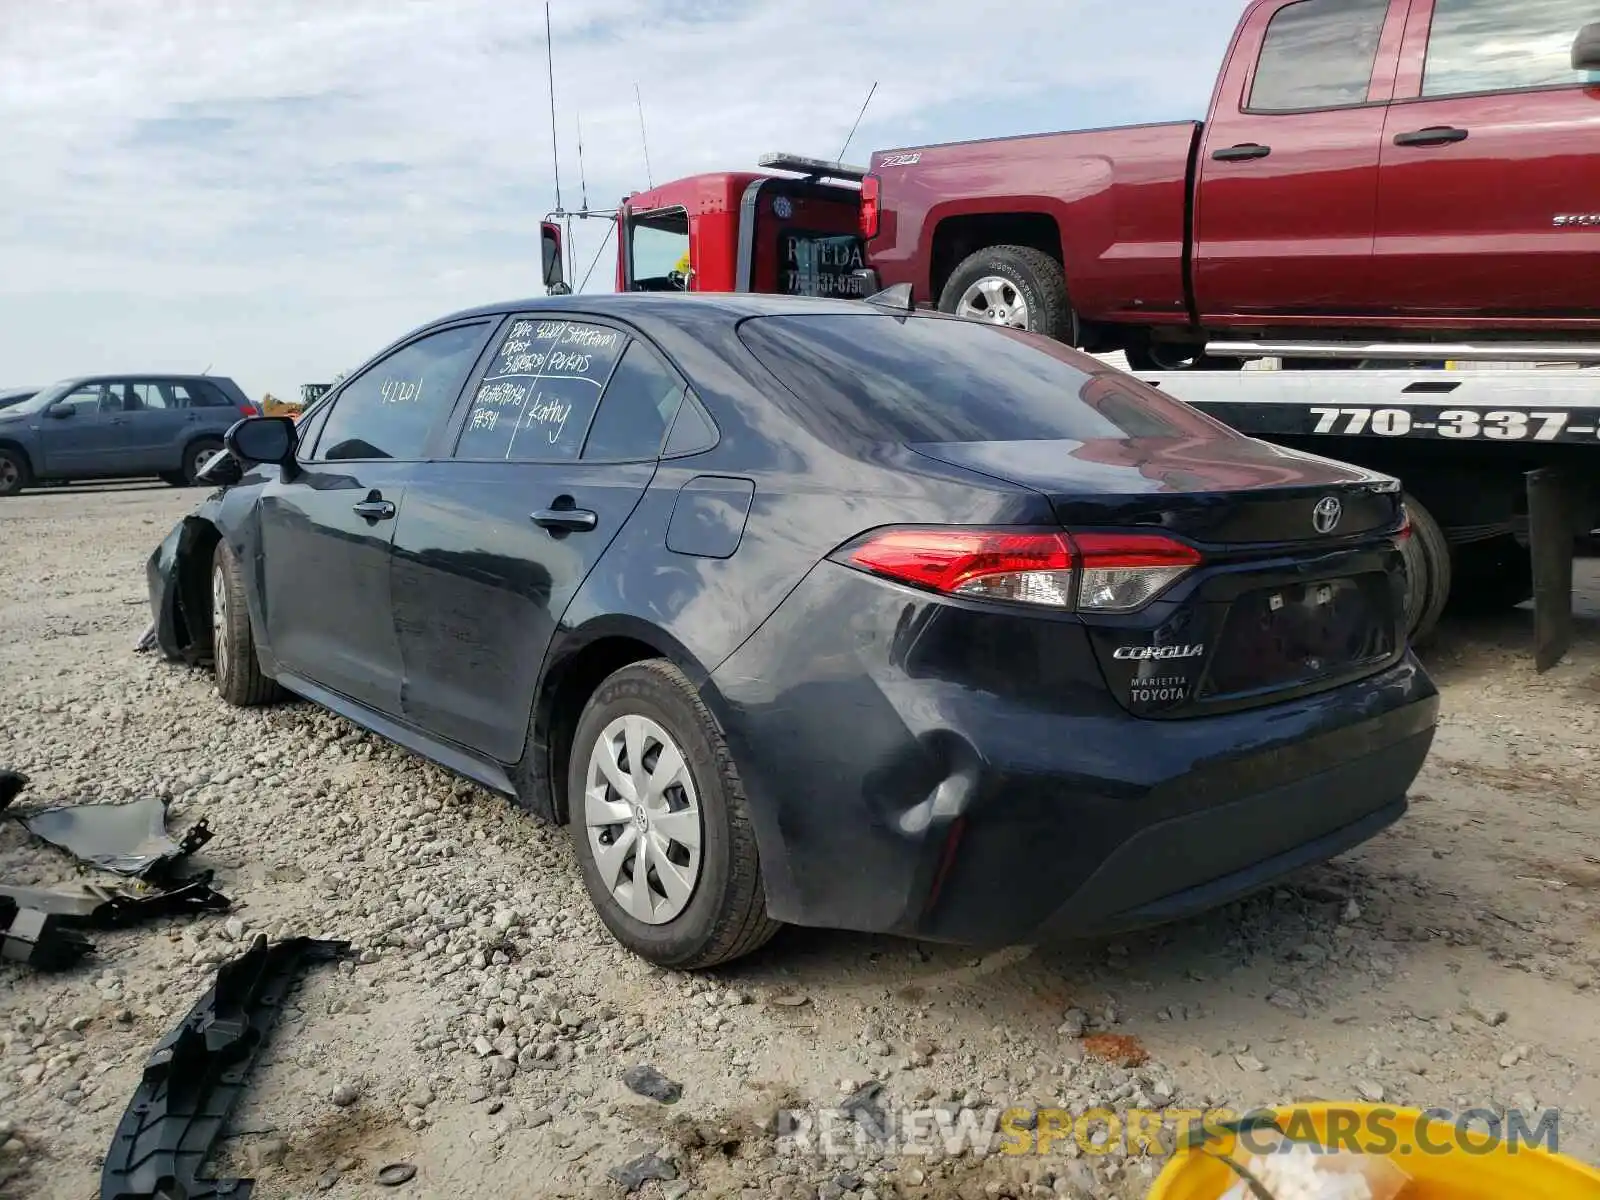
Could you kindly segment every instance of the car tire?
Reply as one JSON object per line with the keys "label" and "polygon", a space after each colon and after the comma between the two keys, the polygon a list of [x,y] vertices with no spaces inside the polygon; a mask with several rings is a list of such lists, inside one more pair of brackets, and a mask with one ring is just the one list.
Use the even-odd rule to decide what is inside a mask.
{"label": "car tire", "polygon": [[1406,565],[1407,589],[1406,611],[1409,641],[1414,645],[1422,645],[1431,637],[1451,595],[1453,574],[1450,549],[1442,530],[1429,510],[1412,495],[1407,494],[1403,499],[1411,525],[1411,536],[1404,541],[1402,550]]}
{"label": "car tire", "polygon": [[[585,887],[603,923],[622,946],[653,964],[677,970],[705,969],[747,955],[766,943],[781,926],[768,918],[756,839],[739,773],[720,730],[685,675],[667,661],[656,659],[629,665],[605,679],[588,701],[576,726],[567,783],[569,825]],[[634,780],[641,773],[672,772],[640,801]],[[620,778],[633,792],[625,795],[612,781]],[[648,847],[642,863],[637,848]],[[638,749],[638,765],[628,755]]]}
{"label": "car tire", "polygon": [[217,692],[229,704],[240,707],[255,707],[273,702],[283,694],[278,684],[260,670],[245,595],[245,583],[238,559],[226,541],[219,539],[213,553],[211,572],[211,657]]}
{"label": "car tire", "polygon": [[15,496],[32,484],[31,469],[26,458],[18,452],[8,449],[0,449],[0,497]]}
{"label": "car tire", "polygon": [[224,449],[224,444],[219,438],[198,438],[184,449],[182,476],[187,486],[195,486],[198,482],[199,471],[210,456]]}
{"label": "car tire", "polygon": [[159,476],[160,480],[170,486],[177,487],[186,487],[191,484],[183,472],[166,472]]}
{"label": "car tire", "polygon": [[[1074,346],[1078,339],[1078,321],[1070,303],[1062,265],[1049,255],[1027,246],[1001,245],[980,250],[962,261],[948,279],[938,301],[939,311],[1029,330]],[[1021,300],[1020,320],[1016,301]],[[984,317],[984,311],[998,314]]]}

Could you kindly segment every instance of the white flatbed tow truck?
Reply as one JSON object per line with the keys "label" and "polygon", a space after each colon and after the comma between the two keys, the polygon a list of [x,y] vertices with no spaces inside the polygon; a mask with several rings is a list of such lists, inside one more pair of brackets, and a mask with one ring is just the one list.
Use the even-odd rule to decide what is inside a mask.
{"label": "white flatbed tow truck", "polygon": [[[1461,609],[1494,610],[1535,600],[1535,667],[1542,672],[1555,665],[1572,645],[1572,568],[1578,541],[1600,526],[1600,347],[1491,344],[1474,346],[1213,342],[1206,353],[1219,356],[1340,359],[1363,370],[1133,371],[1134,375],[1251,436],[1395,475],[1404,485],[1414,534],[1407,543],[1410,621],[1413,641],[1425,641],[1448,602]],[[1399,363],[1420,360],[1457,360],[1464,369],[1408,369]],[[1572,366],[1536,367],[1531,364],[1552,361]],[[1482,362],[1507,369],[1471,369]]]}

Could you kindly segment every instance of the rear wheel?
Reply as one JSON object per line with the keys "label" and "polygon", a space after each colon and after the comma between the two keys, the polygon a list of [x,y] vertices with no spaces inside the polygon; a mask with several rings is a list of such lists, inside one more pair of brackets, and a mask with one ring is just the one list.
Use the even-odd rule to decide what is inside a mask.
{"label": "rear wheel", "polygon": [[945,284],[938,303],[939,310],[966,318],[1040,333],[1070,345],[1076,343],[1078,330],[1061,264],[1044,252],[1025,246],[1001,245],[978,251],[960,262]]}
{"label": "rear wheel", "polygon": [[1452,565],[1449,547],[1441,528],[1428,509],[1408,494],[1404,500],[1411,527],[1411,535],[1403,543],[1407,582],[1406,612],[1409,638],[1413,644],[1422,645],[1433,633],[1452,591]]}
{"label": "rear wheel", "polygon": [[0,497],[16,495],[29,486],[32,481],[28,462],[20,453],[7,449],[0,449]]}
{"label": "rear wheel", "polygon": [[688,970],[710,967],[749,954],[770,939],[781,926],[766,916],[765,895],[755,838],[738,772],[719,729],[688,680],[670,662],[652,660],[624,667],[606,679],[588,701],[575,731],[567,783],[569,821],[585,887],[600,917],[617,941],[635,954],[664,967]]}
{"label": "rear wheel", "polygon": [[210,457],[224,448],[221,440],[213,438],[201,438],[192,443],[186,448],[183,461],[182,478],[187,485],[192,486],[198,482],[198,475]]}
{"label": "rear wheel", "polygon": [[211,654],[217,691],[225,701],[235,706],[252,707],[267,704],[279,698],[282,692],[277,683],[261,671],[254,643],[245,596],[245,584],[238,560],[225,540],[218,540],[214,551],[211,574]]}

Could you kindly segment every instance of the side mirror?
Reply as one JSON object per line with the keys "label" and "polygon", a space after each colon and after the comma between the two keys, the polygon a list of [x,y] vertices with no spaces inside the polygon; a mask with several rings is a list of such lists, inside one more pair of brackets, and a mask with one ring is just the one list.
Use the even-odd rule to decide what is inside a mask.
{"label": "side mirror", "polygon": [[287,467],[292,466],[297,446],[297,432],[295,423],[290,417],[248,417],[234,424],[224,438],[227,451],[242,463],[253,464],[276,464]]}
{"label": "side mirror", "polygon": [[56,401],[50,405],[47,411],[47,415],[55,419],[65,419],[75,416],[77,409],[74,405],[65,401]]}
{"label": "side mirror", "polygon": [[1575,71],[1600,71],[1600,23],[1591,23],[1580,30],[1573,45],[1571,63]]}
{"label": "side mirror", "polygon": [[551,221],[541,222],[541,237],[543,268],[543,282],[548,295],[570,295],[570,289],[565,281],[562,248],[562,234],[559,224]]}

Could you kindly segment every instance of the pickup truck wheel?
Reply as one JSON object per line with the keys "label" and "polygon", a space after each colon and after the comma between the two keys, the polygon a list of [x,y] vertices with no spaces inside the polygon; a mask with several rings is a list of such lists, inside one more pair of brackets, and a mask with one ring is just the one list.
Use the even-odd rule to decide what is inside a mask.
{"label": "pickup truck wheel", "polygon": [[1433,516],[1415,497],[1408,494],[1403,499],[1410,520],[1411,534],[1402,545],[1407,578],[1406,607],[1409,640],[1416,646],[1425,643],[1435,630],[1452,590],[1452,566],[1449,546],[1442,530]]}
{"label": "pickup truck wheel", "polygon": [[15,451],[0,448],[0,497],[17,495],[31,483],[31,472],[27,460]]}
{"label": "pickup truck wheel", "polygon": [[1048,255],[1030,247],[1003,245],[979,250],[961,262],[945,284],[937,306],[942,312],[1039,333],[1071,345],[1077,344],[1078,324],[1068,297],[1066,282],[1061,265]]}

